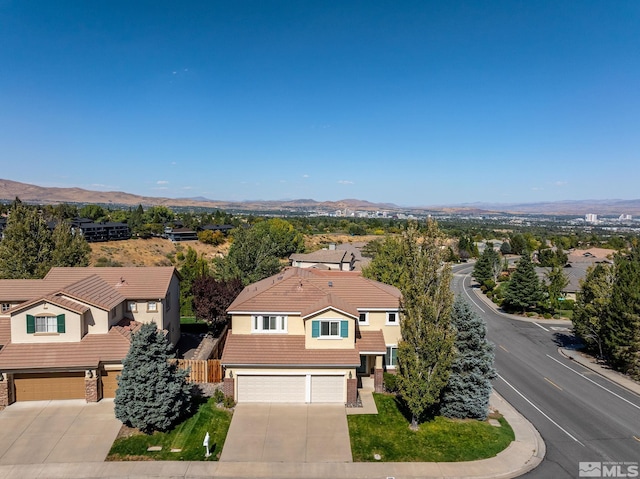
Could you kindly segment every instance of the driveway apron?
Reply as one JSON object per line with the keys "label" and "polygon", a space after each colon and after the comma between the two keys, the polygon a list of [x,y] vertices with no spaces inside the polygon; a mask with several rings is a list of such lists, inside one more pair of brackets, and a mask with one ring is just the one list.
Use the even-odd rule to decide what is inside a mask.
{"label": "driveway apron", "polygon": [[122,424],[115,418],[113,400],[103,400],[97,403],[87,403],[83,400],[66,400],[64,401],[39,401],[14,403],[0,413],[0,464],[29,464],[50,463],[103,462]]}
{"label": "driveway apron", "polygon": [[352,457],[345,409],[344,405],[309,404],[241,403],[236,408],[221,456],[221,461],[238,462],[352,462]]}

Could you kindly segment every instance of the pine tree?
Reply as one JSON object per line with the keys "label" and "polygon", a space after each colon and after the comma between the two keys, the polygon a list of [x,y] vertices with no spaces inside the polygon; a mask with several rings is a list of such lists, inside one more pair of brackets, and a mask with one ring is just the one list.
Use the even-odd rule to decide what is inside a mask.
{"label": "pine tree", "polygon": [[636,240],[631,249],[627,254],[618,253],[614,258],[615,270],[615,280],[612,287],[611,296],[608,313],[605,320],[604,343],[611,360],[612,366],[636,379],[640,379],[640,245]]}
{"label": "pine tree", "polygon": [[492,244],[488,243],[477,262],[475,263],[472,275],[481,285],[488,281],[492,281],[495,282],[501,269],[501,264],[499,254],[494,249]]}
{"label": "pine tree", "polygon": [[440,413],[445,416],[453,418],[469,418],[483,420],[488,416],[489,399],[492,391],[491,381],[496,375],[493,365],[494,359],[494,347],[486,338],[486,326],[482,318],[473,312],[464,300],[457,298],[454,304],[451,317],[456,333],[455,347],[456,353],[447,385],[443,390]]}
{"label": "pine tree", "polygon": [[39,214],[36,208],[27,206],[16,199],[9,213],[6,226],[3,232],[4,236],[0,244],[0,278],[13,279],[19,279],[42,278],[48,271],[51,265],[51,258],[53,246],[50,232],[47,225]]}
{"label": "pine tree", "polygon": [[505,296],[503,305],[505,308],[514,310],[518,309],[524,312],[529,308],[534,307],[543,299],[543,292],[541,284],[537,276],[529,254],[525,253],[521,257],[514,272],[511,276],[510,280],[505,292]]}
{"label": "pine tree", "polygon": [[173,356],[170,352],[171,346],[162,332],[158,330],[155,323],[147,323],[132,335],[130,350],[123,361],[124,368],[120,377],[115,399],[115,416],[127,426],[135,427],[148,434],[157,431],[166,431],[191,410],[191,388],[186,379],[189,371],[178,369],[177,364],[168,362]]}
{"label": "pine tree", "polygon": [[401,339],[398,345],[397,355],[398,365],[398,383],[400,395],[412,415],[411,428],[417,429],[418,423],[427,413],[431,412],[440,399],[441,391],[447,383],[454,354],[455,332],[451,326],[450,317],[454,294],[450,291],[451,275],[450,266],[442,263],[442,237],[435,222],[429,221],[425,233],[420,236],[415,225],[410,225],[403,234],[404,262],[408,272],[408,281],[402,286],[402,303],[403,315],[401,323]]}

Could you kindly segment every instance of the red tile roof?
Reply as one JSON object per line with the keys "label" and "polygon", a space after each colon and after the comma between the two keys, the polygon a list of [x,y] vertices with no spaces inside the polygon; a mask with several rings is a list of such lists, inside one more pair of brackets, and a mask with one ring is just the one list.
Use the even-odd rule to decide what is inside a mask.
{"label": "red tile roof", "polygon": [[298,313],[306,315],[312,314],[315,307],[322,308],[330,305],[356,316],[358,310],[385,309],[397,309],[400,304],[400,293],[397,288],[365,278],[358,272],[323,271],[314,269],[290,268],[281,273],[248,286],[241,292],[228,309],[228,313],[251,312],[279,312]]}
{"label": "red tile roof", "polygon": [[360,354],[386,354],[386,344],[382,330],[372,331],[366,331],[358,330],[356,334],[356,348]]}
{"label": "red tile roof", "polygon": [[119,292],[97,275],[92,275],[82,279],[71,285],[64,288],[61,292],[61,294],[104,309],[109,310],[122,303],[126,299]]}
{"label": "red tile roof", "polygon": [[109,285],[117,290],[123,297],[135,299],[140,298],[156,299],[164,298],[169,287],[170,282],[174,274],[178,274],[174,267],[88,267],[84,268],[62,267],[53,267],[42,281],[50,282],[59,284],[59,289],[76,282],[87,278],[95,274]]}
{"label": "red tile roof", "polygon": [[8,317],[0,317],[0,346],[7,345],[10,341],[11,337],[10,318]]}
{"label": "red tile roof", "polygon": [[80,342],[68,343],[9,343],[0,350],[0,371],[33,370],[68,369],[70,368],[81,369],[96,368],[100,362],[121,362],[129,350],[130,342],[112,328],[108,334],[88,334]]}
{"label": "red tile roof", "polygon": [[227,339],[221,361],[224,366],[295,366],[299,367],[308,366],[343,366],[354,367],[360,365],[360,359],[357,349],[305,349],[305,339],[304,335],[248,334],[234,334],[230,332]]}
{"label": "red tile roof", "polygon": [[46,302],[63,307],[68,310],[81,314],[91,309],[84,304],[81,304],[75,301],[58,296],[48,295],[46,296],[40,297],[30,301],[17,305],[10,309],[11,313],[23,310],[41,302]]}

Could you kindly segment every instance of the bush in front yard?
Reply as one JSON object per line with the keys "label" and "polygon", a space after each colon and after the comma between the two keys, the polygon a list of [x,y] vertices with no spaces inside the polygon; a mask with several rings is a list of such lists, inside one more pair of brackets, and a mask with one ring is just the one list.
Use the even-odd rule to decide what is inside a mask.
{"label": "bush in front yard", "polygon": [[397,379],[397,375],[392,373],[384,372],[383,375],[384,388],[386,392],[392,393],[396,393],[398,390]]}

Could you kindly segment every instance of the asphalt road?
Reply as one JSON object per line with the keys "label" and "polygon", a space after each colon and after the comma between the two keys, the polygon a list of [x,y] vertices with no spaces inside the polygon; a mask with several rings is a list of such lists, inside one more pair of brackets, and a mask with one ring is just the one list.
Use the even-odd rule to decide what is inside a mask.
{"label": "asphalt road", "polygon": [[[620,463],[620,469],[612,472],[619,477],[626,472],[630,473],[628,477],[637,477],[627,466],[640,463],[640,397],[566,358],[558,351],[559,347],[570,345],[574,342],[569,323],[561,324],[545,321],[521,321],[501,315],[480,300],[472,289],[470,275],[473,265],[461,265],[454,268],[453,288],[456,294],[461,294],[486,321],[488,329],[488,337],[495,345],[495,366],[499,376],[493,382],[495,390],[533,423],[543,437],[547,449],[544,461],[537,469],[522,477],[531,478],[578,478],[580,462]],[[606,464],[609,469],[614,464]]]}

